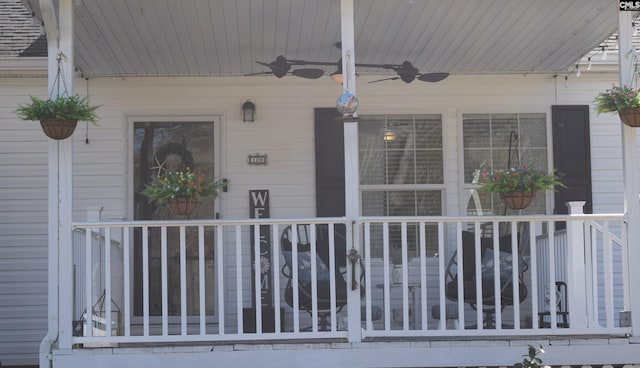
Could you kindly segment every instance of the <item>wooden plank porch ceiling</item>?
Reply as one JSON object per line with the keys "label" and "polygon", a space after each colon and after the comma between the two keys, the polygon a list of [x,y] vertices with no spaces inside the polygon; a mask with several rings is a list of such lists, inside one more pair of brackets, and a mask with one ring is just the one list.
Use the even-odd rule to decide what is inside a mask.
{"label": "wooden plank porch ceiling", "polygon": [[[333,46],[340,40],[340,0],[305,1],[293,0],[190,0],[172,1],[136,0],[81,0],[75,2],[76,63],[84,77],[119,76],[236,76],[269,70],[254,61],[272,62],[280,54],[290,59],[302,59],[337,63],[341,52]],[[357,62],[399,64],[408,59],[422,72],[448,72],[454,74],[484,73],[564,73],[582,57],[599,45],[617,29],[618,2],[609,0],[514,1],[510,0],[355,0],[355,53]],[[41,18],[38,0],[21,0]],[[361,69],[358,74],[388,74],[390,71]],[[336,69],[329,65],[325,77]]]}

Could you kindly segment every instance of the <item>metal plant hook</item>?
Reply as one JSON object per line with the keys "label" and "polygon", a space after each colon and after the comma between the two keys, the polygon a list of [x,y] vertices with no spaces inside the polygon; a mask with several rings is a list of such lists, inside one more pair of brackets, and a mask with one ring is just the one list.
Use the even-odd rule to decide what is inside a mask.
{"label": "metal plant hook", "polygon": [[50,101],[53,97],[53,92],[57,87],[57,96],[61,96],[61,90],[60,92],[61,84],[63,88],[62,93],[63,96],[70,97],[68,93],[68,89],[67,88],[63,69],[62,68],[62,58],[66,56],[59,50],[56,57],[57,63],[57,70],[55,78],[49,94]]}
{"label": "metal plant hook", "polygon": [[347,50],[346,55],[346,64],[345,73],[346,77],[345,82],[345,90],[348,91],[350,90],[349,84],[350,76],[350,63],[351,51],[349,50]]}
{"label": "metal plant hook", "polygon": [[[509,142],[508,159],[507,168],[506,168],[508,171],[511,167],[511,157],[512,145],[514,141],[518,142],[518,135],[515,131],[511,131],[510,133]],[[520,164],[520,159],[518,146],[517,144],[515,148],[518,164],[519,166]]]}

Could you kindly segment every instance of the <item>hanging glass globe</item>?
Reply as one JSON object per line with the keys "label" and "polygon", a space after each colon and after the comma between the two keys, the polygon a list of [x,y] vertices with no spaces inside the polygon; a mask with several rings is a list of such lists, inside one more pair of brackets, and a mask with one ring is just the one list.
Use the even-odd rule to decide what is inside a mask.
{"label": "hanging glass globe", "polygon": [[346,90],[337,100],[337,106],[336,104],[337,109],[341,114],[346,115],[351,115],[357,111],[359,103],[357,97]]}

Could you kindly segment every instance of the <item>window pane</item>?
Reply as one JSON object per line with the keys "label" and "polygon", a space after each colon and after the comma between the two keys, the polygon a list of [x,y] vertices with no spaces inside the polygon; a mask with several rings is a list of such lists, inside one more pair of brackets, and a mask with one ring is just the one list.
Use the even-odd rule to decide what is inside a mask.
{"label": "window pane", "polygon": [[466,150],[476,148],[485,148],[490,146],[490,120],[488,114],[479,115],[475,114],[468,115],[464,115],[463,120],[463,146]]}
{"label": "window pane", "polygon": [[419,184],[444,184],[444,175],[442,151],[416,151],[416,158],[417,162],[420,162],[420,170],[417,171],[417,175],[416,182]]}
{"label": "window pane", "polygon": [[416,214],[420,216],[438,216],[442,215],[442,196],[440,191],[417,191],[416,194],[417,199],[417,203]]}
{"label": "window pane", "polygon": [[[530,166],[547,171],[546,113],[528,113],[518,114],[510,113],[508,114],[464,114],[463,121],[464,182],[468,184],[478,183],[478,176],[482,167],[489,171],[502,170],[523,165]],[[469,189],[471,194],[467,207],[467,214],[485,214],[538,213],[545,213],[545,193],[538,193],[534,204],[522,212],[505,209],[498,195],[492,195],[476,189]]]}
{"label": "window pane", "polygon": [[443,184],[442,141],[442,120],[440,115],[394,115],[383,117],[364,116],[360,119],[359,130],[360,183],[364,185],[373,184]]}
{"label": "window pane", "polygon": [[478,183],[478,179],[480,179],[476,177],[483,166],[490,170],[491,164],[491,149],[464,149],[464,179],[465,183]]}
{"label": "window pane", "polygon": [[414,151],[410,149],[402,151],[388,151],[388,158],[387,162],[388,172],[388,178],[386,184],[411,184],[415,183],[415,175],[414,168],[415,164],[414,155]]}
{"label": "window pane", "polygon": [[515,147],[518,130],[517,114],[497,114],[492,116],[491,125],[492,137],[492,141],[491,143],[494,148],[499,147],[507,149],[511,145]]}
{"label": "window pane", "polygon": [[442,123],[440,115],[430,115],[426,116],[417,116],[416,118],[415,125],[416,149],[424,149],[429,148],[433,149],[435,148],[442,149]]}
{"label": "window pane", "polygon": [[536,147],[543,148],[547,146],[546,125],[545,114],[522,114],[520,117],[520,134],[519,138],[520,142],[523,147]]}

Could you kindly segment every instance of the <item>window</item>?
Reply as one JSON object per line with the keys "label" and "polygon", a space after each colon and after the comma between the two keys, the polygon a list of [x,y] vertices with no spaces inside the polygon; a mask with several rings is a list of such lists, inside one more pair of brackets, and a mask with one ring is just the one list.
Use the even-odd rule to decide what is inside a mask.
{"label": "window", "polygon": [[[468,191],[470,197],[467,207],[467,213],[471,215],[506,214],[518,213],[519,211],[507,209],[501,202],[497,195],[493,196],[478,189],[478,179],[481,171],[503,170],[524,165],[538,168],[546,171],[548,167],[548,158],[546,113],[498,113],[496,114],[463,114],[463,131],[464,189]],[[536,196],[535,203],[523,211],[527,213],[546,213],[546,207],[545,192],[539,192]]]}
{"label": "window", "polygon": [[[360,181],[362,212],[364,216],[423,216],[442,215],[444,184],[443,144],[442,121],[441,115],[407,115],[385,116],[360,116],[359,136]],[[417,256],[418,227],[411,224],[408,229],[409,256]],[[430,256],[437,252],[437,227],[427,226],[427,251]],[[400,226],[390,226],[390,244],[400,244]],[[382,233],[381,228],[372,228],[372,237],[376,236],[381,239]],[[381,256],[382,249],[373,249],[373,256]]]}
{"label": "window", "polygon": [[[215,160],[216,156],[215,133],[215,123],[211,121],[134,121],[133,126],[133,212],[135,220],[165,220],[185,218],[173,214],[164,206],[157,206],[151,203],[140,193],[160,168],[177,170],[189,165],[194,171],[208,175],[216,175]],[[180,315],[180,236],[178,228],[168,228],[167,235],[168,308],[170,315]],[[160,228],[149,228],[149,284],[150,316],[161,315],[162,301]],[[186,227],[186,238],[188,315],[199,315],[198,232],[197,227]],[[134,258],[136,266],[134,275],[135,315],[142,315],[142,232],[138,228],[134,235]],[[205,277],[211,280],[215,277],[214,268],[214,246],[215,233],[213,228],[205,227]],[[206,199],[189,218],[214,219],[216,211],[214,199]],[[206,290],[206,306],[208,315],[214,314],[214,290]],[[209,289],[214,283],[208,283]]]}

